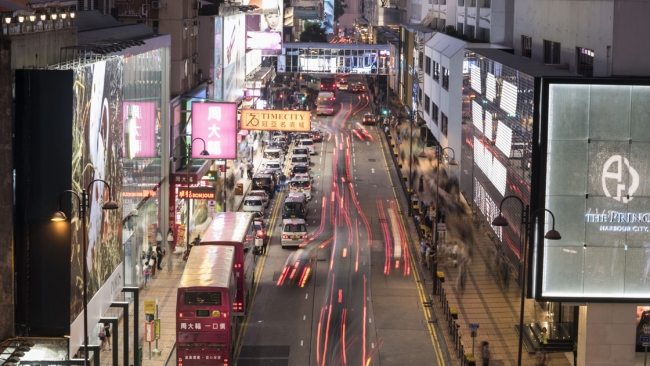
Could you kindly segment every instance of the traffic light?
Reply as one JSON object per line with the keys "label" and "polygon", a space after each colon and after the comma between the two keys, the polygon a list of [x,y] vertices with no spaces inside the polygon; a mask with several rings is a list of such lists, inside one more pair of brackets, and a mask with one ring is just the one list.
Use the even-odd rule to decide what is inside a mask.
{"label": "traffic light", "polygon": [[301,98],[302,101],[305,101],[306,98],[305,95],[302,95]]}
{"label": "traffic light", "polygon": [[388,114],[388,109],[384,108],[382,111],[382,115],[387,116]]}

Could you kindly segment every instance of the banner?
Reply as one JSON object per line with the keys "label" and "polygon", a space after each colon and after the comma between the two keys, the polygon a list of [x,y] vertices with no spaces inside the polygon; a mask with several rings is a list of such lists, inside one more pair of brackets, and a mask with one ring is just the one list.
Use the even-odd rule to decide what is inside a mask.
{"label": "banner", "polygon": [[311,111],[268,110],[257,110],[243,109],[241,116],[241,129],[250,130],[272,130],[294,132],[309,132],[311,129]]}

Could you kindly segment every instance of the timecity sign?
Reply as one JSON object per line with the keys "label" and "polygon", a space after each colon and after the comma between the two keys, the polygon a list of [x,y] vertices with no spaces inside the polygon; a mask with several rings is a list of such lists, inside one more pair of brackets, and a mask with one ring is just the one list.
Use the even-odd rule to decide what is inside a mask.
{"label": "timecity sign", "polygon": [[192,199],[207,199],[214,200],[216,197],[215,189],[212,187],[188,187],[178,187],[178,198],[185,199],[183,198]]}
{"label": "timecity sign", "polygon": [[271,110],[257,110],[243,109],[241,115],[241,129],[252,130],[271,130],[303,132],[309,132],[311,128],[311,111],[305,111]]}

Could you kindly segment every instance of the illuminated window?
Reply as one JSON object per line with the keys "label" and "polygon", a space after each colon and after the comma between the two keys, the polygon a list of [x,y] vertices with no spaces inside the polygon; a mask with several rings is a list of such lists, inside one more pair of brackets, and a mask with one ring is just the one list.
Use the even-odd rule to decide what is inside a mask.
{"label": "illuminated window", "polygon": [[576,72],[577,74],[589,77],[593,76],[594,52],[593,50],[580,47],[576,47],[577,64],[577,68]]}
{"label": "illuminated window", "polygon": [[449,85],[449,69],[442,67],[442,79],[443,77],[442,84],[443,88],[447,89],[448,91]]}
{"label": "illuminated window", "polygon": [[439,81],[440,69],[440,65],[436,61],[432,61],[432,65],[433,73],[432,77],[434,81]]}

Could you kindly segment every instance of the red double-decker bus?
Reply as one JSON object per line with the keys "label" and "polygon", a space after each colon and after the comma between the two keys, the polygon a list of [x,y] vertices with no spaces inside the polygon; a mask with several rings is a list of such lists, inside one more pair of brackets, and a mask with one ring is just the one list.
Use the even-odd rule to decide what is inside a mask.
{"label": "red double-decker bus", "polygon": [[222,212],[216,214],[205,233],[199,245],[214,245],[229,246],[234,248],[235,257],[233,265],[234,272],[237,285],[237,296],[233,303],[233,311],[239,316],[243,316],[247,308],[249,296],[253,290],[255,269],[256,263],[254,259],[253,249],[255,233],[253,223],[253,216],[251,213],[237,212]]}
{"label": "red double-decker bus", "polygon": [[226,246],[206,246],[193,248],[188,258],[177,292],[177,314],[176,318],[177,366],[205,364],[225,366],[232,365],[232,351],[234,347],[237,325],[237,317],[232,308],[232,303],[236,296],[237,287],[235,281],[233,266],[235,259],[235,248]]}

